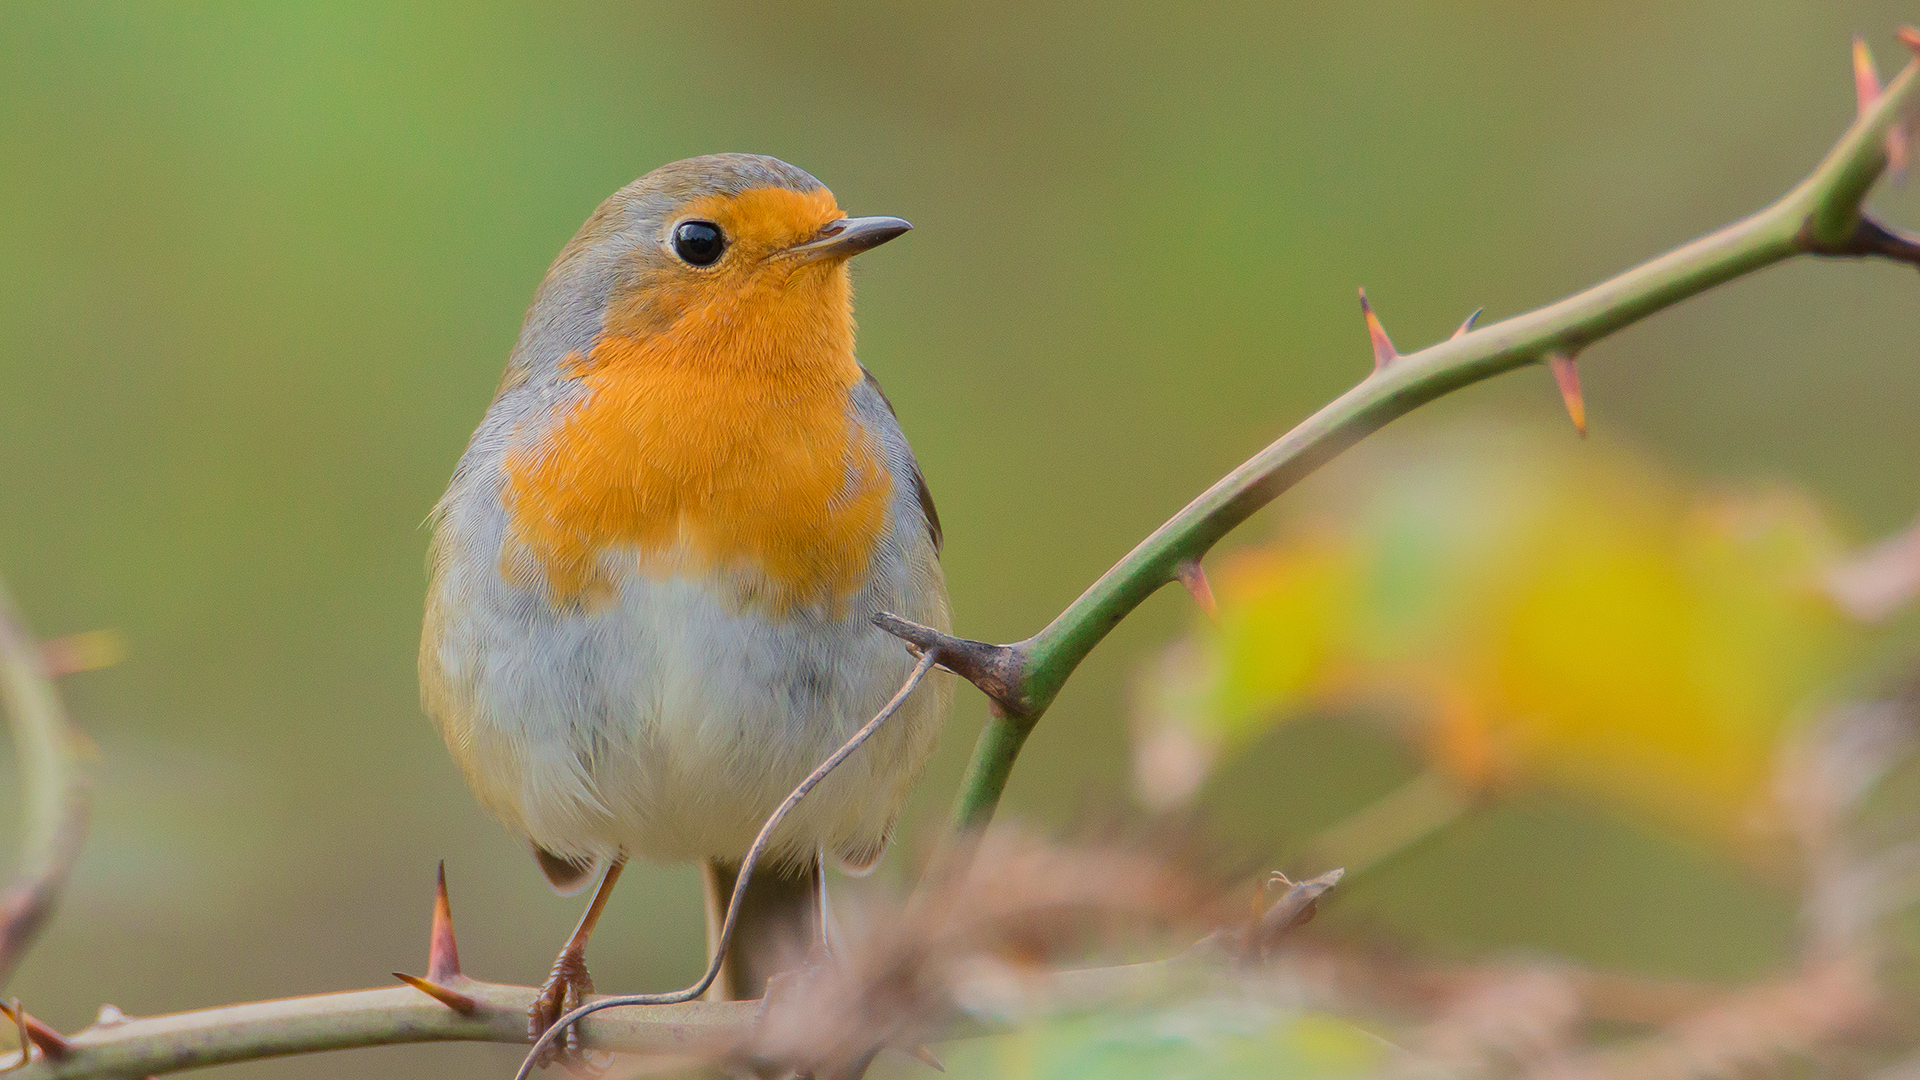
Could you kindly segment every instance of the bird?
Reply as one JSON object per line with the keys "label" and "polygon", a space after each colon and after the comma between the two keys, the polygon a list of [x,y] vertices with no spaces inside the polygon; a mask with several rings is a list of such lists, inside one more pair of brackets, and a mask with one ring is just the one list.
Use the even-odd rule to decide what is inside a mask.
{"label": "bird", "polygon": [[[480,803],[526,841],[551,887],[569,896],[600,882],[528,1015],[535,1038],[593,991],[584,949],[626,859],[701,864],[710,956],[741,861],[762,824],[788,792],[903,687],[915,659],[871,620],[884,610],[945,632],[951,625],[938,513],[889,399],[856,355],[849,259],[911,229],[900,217],[849,217],[814,176],[772,156],[717,153],[662,165],[616,192],[590,215],[539,284],[500,383],[432,515],[428,586],[419,660],[423,704]],[[881,857],[951,708],[951,679],[930,677],[884,727],[815,789],[771,838],[766,865],[751,878],[735,938],[710,997],[759,998],[771,976],[821,943],[826,866],[861,874]]]}

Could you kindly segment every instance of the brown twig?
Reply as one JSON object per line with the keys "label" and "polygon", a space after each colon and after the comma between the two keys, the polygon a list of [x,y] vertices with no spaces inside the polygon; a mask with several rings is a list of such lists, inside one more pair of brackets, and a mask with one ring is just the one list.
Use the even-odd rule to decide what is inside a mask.
{"label": "brown twig", "polygon": [[871,620],[875,626],[907,643],[917,655],[935,649],[940,655],[940,666],[967,680],[985,693],[1003,716],[1024,717],[1032,709],[1021,689],[1024,658],[1017,646],[999,645],[957,637],[882,611]]}

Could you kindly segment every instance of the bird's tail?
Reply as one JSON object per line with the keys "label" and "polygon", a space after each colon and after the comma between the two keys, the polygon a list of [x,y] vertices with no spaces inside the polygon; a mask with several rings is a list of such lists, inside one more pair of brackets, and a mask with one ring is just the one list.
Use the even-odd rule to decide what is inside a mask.
{"label": "bird's tail", "polygon": [[[713,1000],[749,1000],[764,997],[768,977],[797,966],[820,939],[822,920],[821,876],[817,859],[797,868],[757,867],[749,882],[727,955],[708,997]],[[738,873],[738,863],[710,859],[702,864],[709,962],[714,954]]]}

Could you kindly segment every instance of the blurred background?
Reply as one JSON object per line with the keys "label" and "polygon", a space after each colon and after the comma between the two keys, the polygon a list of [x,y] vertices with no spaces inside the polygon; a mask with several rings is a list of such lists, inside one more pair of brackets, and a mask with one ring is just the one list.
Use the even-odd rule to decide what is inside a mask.
{"label": "blurred background", "polygon": [[[1445,336],[1474,307],[1497,319],[1546,302],[1757,208],[1803,176],[1854,114],[1848,39],[1866,32],[1888,73],[1904,54],[1890,34],[1914,7],[1857,0],[1793,4],[1612,0],[1591,4],[1219,5],[1176,15],[1149,4],[802,5],[9,5],[0,37],[0,570],[40,634],[117,629],[126,662],[64,681],[73,714],[101,745],[95,827],[61,912],[9,989],[59,1028],[80,1027],[105,1000],[134,1015],[375,984],[423,964],[433,867],[445,858],[466,967],[479,978],[537,982],[577,914],[469,796],[417,704],[414,658],[424,580],[425,518],[486,404],[546,265],[601,198],[659,163],[714,150],[769,152],[813,171],[851,212],[901,214],[916,232],[859,262],[860,355],[888,387],[940,506],[959,632],[995,641],[1028,635],[1190,496],[1370,370],[1353,287],[1364,284],[1403,351]],[[1786,486],[1836,551],[1894,532],[1919,508],[1920,292],[1910,268],[1806,261],[1735,283],[1603,342],[1583,358],[1592,439],[1576,442],[1547,373],[1531,368],[1441,401],[1313,480],[1302,505],[1481,432],[1540,429],[1510,451],[1577,478],[1587,459],[1625,462],[1675,492]],[[1327,922],[1451,956],[1539,950],[1618,970],[1704,980],[1750,979],[1780,963],[1795,936],[1795,894],[1753,845],[1583,796],[1579,786],[1531,788],[1386,856],[1344,886]],[[1306,864],[1316,837],[1422,775],[1421,756],[1392,734],[1311,718],[1250,733],[1242,756],[1191,795],[1221,848],[1256,865]],[[1130,744],[1169,642],[1196,635],[1189,601],[1172,591],[1150,603],[1091,658],[1036,733],[1013,779],[1008,813],[1057,827],[1136,799]],[[697,879],[689,868],[639,868],[616,893],[590,959],[603,989],[667,988],[693,977],[702,958]],[[228,1068],[232,1077],[456,1076],[511,1066],[511,1049],[408,1047]],[[905,832],[939,821],[985,710],[966,690]],[[1901,645],[1884,640],[1812,672],[1795,693],[1832,694],[1900,670]],[[1285,500],[1226,544],[1252,559],[1291,512]],[[1920,217],[1912,186],[1877,199],[1895,221]]]}

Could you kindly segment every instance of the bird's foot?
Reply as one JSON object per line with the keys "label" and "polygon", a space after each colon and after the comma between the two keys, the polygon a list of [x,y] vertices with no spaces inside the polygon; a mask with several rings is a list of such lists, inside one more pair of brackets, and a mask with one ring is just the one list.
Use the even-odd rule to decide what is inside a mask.
{"label": "bird's foot", "polygon": [[[565,1014],[581,1005],[594,991],[594,985],[585,963],[583,952],[568,947],[558,955],[549,977],[527,1012],[529,1039],[537,1039]],[[538,1063],[543,1067],[557,1061],[569,1065],[584,1064],[584,1049],[577,1029],[570,1029],[544,1049]]]}

